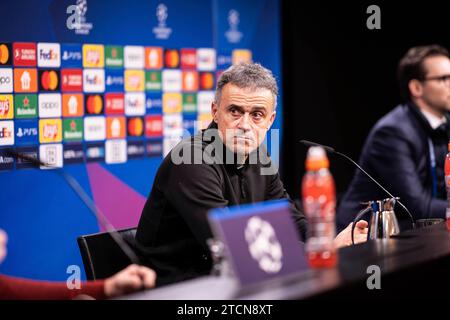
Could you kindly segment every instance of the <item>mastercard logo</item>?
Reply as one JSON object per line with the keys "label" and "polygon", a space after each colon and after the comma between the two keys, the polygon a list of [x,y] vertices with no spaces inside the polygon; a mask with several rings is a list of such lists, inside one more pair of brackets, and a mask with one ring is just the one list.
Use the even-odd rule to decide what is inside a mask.
{"label": "mastercard logo", "polygon": [[180,62],[180,56],[178,51],[174,49],[169,49],[165,51],[165,55],[164,59],[166,67],[169,68],[176,68],[179,66]]}
{"label": "mastercard logo", "polygon": [[47,69],[47,71],[43,71],[40,76],[40,82],[42,91],[43,90],[50,91],[54,91],[58,89],[59,85],[59,78],[57,72],[53,70],[48,71]]}
{"label": "mastercard logo", "polygon": [[4,65],[8,63],[10,56],[10,54],[8,46],[4,44],[0,44],[0,64]]}
{"label": "mastercard logo", "polygon": [[89,114],[101,114],[103,110],[103,100],[101,95],[88,95],[86,99],[86,112]]}
{"label": "mastercard logo", "polygon": [[200,85],[201,89],[206,90],[208,90],[213,89],[214,85],[214,78],[213,74],[208,72],[209,73],[202,73],[200,76]]}
{"label": "mastercard logo", "polygon": [[127,125],[128,131],[128,135],[131,136],[141,136],[143,135],[144,127],[144,123],[142,119],[142,118],[137,117],[135,118],[130,118],[128,121],[128,127]]}

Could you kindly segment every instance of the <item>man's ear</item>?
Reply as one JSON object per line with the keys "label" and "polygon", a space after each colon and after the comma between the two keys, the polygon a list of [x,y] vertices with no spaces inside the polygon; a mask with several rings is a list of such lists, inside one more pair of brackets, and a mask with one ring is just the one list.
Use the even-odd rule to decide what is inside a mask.
{"label": "man's ear", "polygon": [[422,96],[423,92],[423,83],[416,79],[413,79],[409,81],[408,86],[411,96],[415,98],[419,98]]}
{"label": "man's ear", "polygon": [[218,105],[214,102],[212,102],[211,107],[211,114],[214,122],[217,123],[217,119]]}
{"label": "man's ear", "polygon": [[273,124],[274,121],[276,117],[276,111],[273,111],[273,112],[270,117],[269,121],[269,125],[267,129],[268,130],[270,129]]}

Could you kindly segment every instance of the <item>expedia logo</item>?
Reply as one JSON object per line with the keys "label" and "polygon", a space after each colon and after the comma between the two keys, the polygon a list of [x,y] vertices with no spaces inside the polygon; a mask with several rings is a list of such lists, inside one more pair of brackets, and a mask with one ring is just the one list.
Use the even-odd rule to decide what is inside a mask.
{"label": "expedia logo", "polygon": [[59,87],[60,83],[59,78],[58,71],[54,70],[39,70],[40,88],[41,91],[55,91],[59,90]]}

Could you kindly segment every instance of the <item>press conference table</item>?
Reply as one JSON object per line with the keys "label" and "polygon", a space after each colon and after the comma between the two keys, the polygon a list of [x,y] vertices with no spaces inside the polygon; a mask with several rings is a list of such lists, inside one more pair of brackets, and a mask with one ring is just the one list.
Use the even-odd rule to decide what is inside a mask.
{"label": "press conference table", "polygon": [[[339,250],[339,262],[337,268],[318,270],[308,270],[302,273],[294,275],[288,278],[272,280],[250,287],[241,289],[233,278],[229,277],[206,276],[175,284],[122,297],[120,299],[155,300],[169,299],[178,300],[201,300],[258,299],[270,300],[330,298],[399,297],[433,298],[433,295],[439,296],[444,289],[448,290],[450,283],[450,234],[444,223],[436,225],[404,232],[393,238],[385,240],[373,241]],[[381,290],[374,289],[369,290],[367,286],[367,279],[373,274],[373,270],[367,270],[370,265],[379,266],[381,273]]]}

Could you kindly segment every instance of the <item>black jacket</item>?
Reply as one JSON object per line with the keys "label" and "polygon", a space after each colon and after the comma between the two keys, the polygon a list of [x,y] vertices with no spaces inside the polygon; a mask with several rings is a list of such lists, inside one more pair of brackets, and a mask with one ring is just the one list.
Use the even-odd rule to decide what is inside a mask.
{"label": "black jacket", "polygon": [[[359,162],[361,166],[395,196],[400,197],[403,203],[413,215],[415,219],[434,217],[444,218],[447,204],[444,176],[444,165],[450,133],[449,119],[447,115],[447,124],[433,130],[416,105],[410,104],[398,106],[377,122],[371,131],[365,143]],[[349,187],[338,208],[337,215],[337,226],[339,231],[346,227],[353,219],[359,210],[363,207],[360,202],[387,198],[388,196],[358,170],[357,170]],[[436,163],[437,193],[432,197],[433,184],[430,155],[429,141],[429,137],[434,147]],[[408,216],[397,206],[395,210],[400,220]]]}
{"label": "black jacket", "polygon": [[[179,281],[208,273],[211,268],[211,260],[206,240],[212,236],[207,219],[207,214],[210,209],[247,203],[252,203],[275,199],[289,198],[277,173],[270,175],[260,175],[261,168],[266,167],[259,162],[255,164],[246,164],[239,170],[235,164],[206,164],[203,160],[202,164],[174,164],[169,153],[163,161],[156,175],[152,190],[143,210],[137,230],[136,237],[137,248],[143,263],[155,269],[158,276],[158,285]],[[183,141],[179,145],[187,143],[193,155],[195,151],[203,152],[210,143],[207,139],[202,139],[202,133]],[[306,218],[293,206],[293,216],[303,240],[306,232]],[[220,143],[225,155],[231,152]],[[213,122],[209,128],[217,128]]]}

